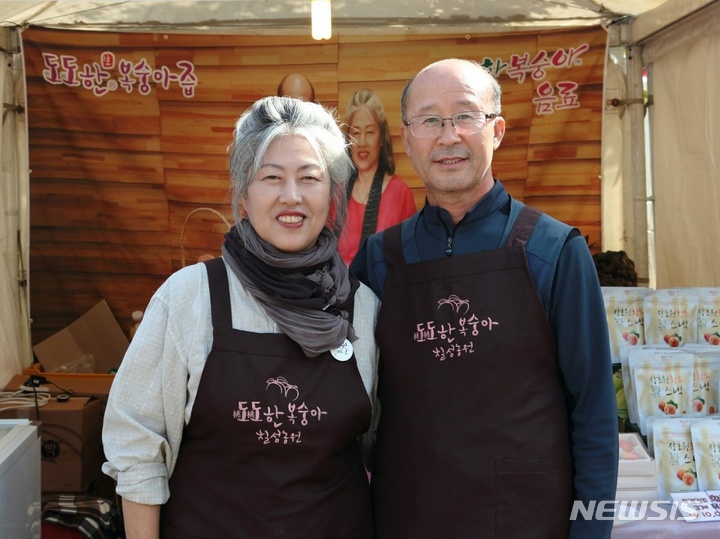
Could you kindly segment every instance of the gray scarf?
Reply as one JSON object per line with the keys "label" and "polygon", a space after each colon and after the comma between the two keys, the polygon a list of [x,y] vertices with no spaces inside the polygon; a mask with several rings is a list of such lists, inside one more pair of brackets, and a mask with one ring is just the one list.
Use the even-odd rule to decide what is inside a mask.
{"label": "gray scarf", "polygon": [[303,251],[295,253],[282,252],[260,238],[247,219],[243,219],[225,237],[222,250],[223,257],[242,284],[286,335],[301,346],[306,356],[313,357],[338,347],[347,339],[353,342],[356,338],[353,327],[349,322],[345,302],[355,293],[348,270],[337,250],[337,238],[328,228],[323,229],[315,245]]}

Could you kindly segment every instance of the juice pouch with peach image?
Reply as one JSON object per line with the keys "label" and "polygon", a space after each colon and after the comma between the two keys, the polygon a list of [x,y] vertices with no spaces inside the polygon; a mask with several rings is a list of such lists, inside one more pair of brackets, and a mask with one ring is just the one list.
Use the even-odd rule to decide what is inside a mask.
{"label": "juice pouch with peach image", "polygon": [[654,455],[656,462],[658,489],[658,500],[667,501],[671,498],[670,493],[677,492],[691,492],[698,491],[697,474],[692,441],[691,424],[698,419],[686,418],[655,418],[652,423]]}
{"label": "juice pouch with peach image", "polygon": [[653,291],[652,289],[635,287],[601,287],[603,296],[610,341],[612,363],[621,363],[620,354],[622,348],[640,346],[645,343],[644,328],[644,297]]}
{"label": "juice pouch with peach image", "polygon": [[675,419],[690,420],[693,422],[703,420],[720,421],[720,415],[710,416],[700,416],[696,415],[691,415],[675,416],[677,417],[663,415],[653,416],[649,416],[647,419],[647,430],[648,428],[647,442],[648,452],[652,458],[654,454],[653,426],[654,420],[659,419],[663,420],[668,419]]}
{"label": "juice pouch with peach image", "polygon": [[[637,358],[651,358],[656,354],[659,349],[648,345],[643,345],[636,347],[627,347],[621,348],[620,353],[621,367],[620,371],[622,378],[624,391],[626,398],[629,419],[632,424],[639,425],[639,416],[637,406],[637,398],[633,378],[633,374],[630,367],[629,358],[631,355]],[[680,352],[676,349],[667,351]]]}
{"label": "juice pouch with peach image", "polygon": [[644,299],[644,320],[645,340],[646,344],[675,348],[697,342],[697,326],[698,292],[694,289],[661,289],[647,295]]}
{"label": "juice pouch with peach image", "polygon": [[720,409],[720,399],[718,393],[718,387],[720,383],[720,350],[716,351],[706,351],[698,349],[692,349],[694,360],[694,367],[692,401],[691,405],[694,413],[703,415],[712,414],[716,414]]}
{"label": "juice pouch with peach image", "polygon": [[647,435],[646,418],[653,415],[681,415],[693,412],[691,408],[694,370],[694,354],[677,352],[667,352],[663,350],[639,350],[629,355],[629,364],[632,376],[637,404],[638,418],[638,424],[643,435]]}
{"label": "juice pouch with peach image", "polygon": [[697,333],[698,337],[697,341],[701,343],[720,347],[720,288],[698,288]]}
{"label": "juice pouch with peach image", "polygon": [[700,491],[715,490],[720,490],[720,421],[710,419],[694,420],[691,425],[691,432],[698,483],[698,487]]}

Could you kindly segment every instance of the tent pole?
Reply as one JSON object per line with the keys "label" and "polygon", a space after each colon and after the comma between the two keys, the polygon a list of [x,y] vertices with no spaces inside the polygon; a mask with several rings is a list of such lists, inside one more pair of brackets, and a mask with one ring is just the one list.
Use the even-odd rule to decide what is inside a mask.
{"label": "tent pole", "polygon": [[[641,46],[631,44],[625,35],[622,40],[626,45],[626,95],[624,101],[629,119],[624,124],[624,137],[626,151],[623,152],[623,179],[624,249],[635,264],[639,286],[648,286],[649,280],[648,257],[648,234],[644,119],[645,111],[643,92],[643,63]],[[621,31],[629,31],[629,25],[625,24]]]}
{"label": "tent pole", "polygon": [[30,210],[29,206],[30,196],[29,139],[27,117],[27,100],[25,64],[24,52],[22,46],[21,30],[17,29],[13,32],[13,47],[16,52],[13,56],[13,73],[15,80],[15,98],[16,102],[22,110],[22,114],[18,114],[16,130],[17,165],[16,170],[19,196],[18,205],[18,242],[19,246],[18,271],[18,280],[20,284],[19,320],[20,326],[20,359],[23,367],[30,367],[33,362],[33,356],[31,332],[30,293]]}

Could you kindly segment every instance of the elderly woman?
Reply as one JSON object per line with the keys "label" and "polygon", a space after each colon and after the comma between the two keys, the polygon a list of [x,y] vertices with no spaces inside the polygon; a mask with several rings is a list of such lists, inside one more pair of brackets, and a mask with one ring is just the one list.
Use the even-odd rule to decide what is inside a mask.
{"label": "elderly woman", "polygon": [[346,111],[344,132],[350,145],[351,158],[356,169],[348,185],[348,215],[346,224],[340,238],[339,250],[345,262],[349,265],[357,252],[361,241],[371,234],[385,229],[400,222],[415,213],[416,207],[412,193],[402,179],[394,174],[395,164],[391,137],[385,111],[381,100],[372,90],[364,88],[355,92],[351,98]]}
{"label": "elderly woman", "polygon": [[320,105],[284,97],[268,97],[257,102],[238,120],[229,154],[235,224],[224,240],[222,258],[184,268],[172,275],[154,295],[113,383],[104,423],[105,472],[117,480],[117,493],[122,497],[127,538],[244,538],[373,537],[369,485],[361,457],[360,440],[369,429],[378,352],[372,335],[379,305],[373,293],[351,277],[338,252],[333,228],[344,217],[346,184],[352,169],[342,133],[331,114]]}

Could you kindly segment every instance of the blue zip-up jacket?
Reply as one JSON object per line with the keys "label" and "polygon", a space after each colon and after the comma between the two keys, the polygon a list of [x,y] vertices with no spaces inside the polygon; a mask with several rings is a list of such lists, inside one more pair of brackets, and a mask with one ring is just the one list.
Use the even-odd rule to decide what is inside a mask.
{"label": "blue zip-up jacket", "polygon": [[[577,231],[545,214],[541,218],[526,246],[528,263],[535,286],[545,310],[557,344],[559,365],[564,379],[570,421],[569,430],[574,469],[574,497],[588,507],[592,501],[615,500],[618,459],[618,426],[615,396],[612,382],[610,347],[603,298],[596,271],[586,240]],[[428,205],[402,223],[402,242],[404,258],[408,264],[450,256],[458,256],[498,248],[504,244],[522,205],[511,197],[498,179],[493,188],[454,226],[447,211],[439,207]],[[368,238],[362,245],[351,265],[351,270],[382,299],[387,270],[383,249],[383,236],[382,231]],[[610,538],[612,520],[579,520],[572,523],[570,537],[579,539]]]}

